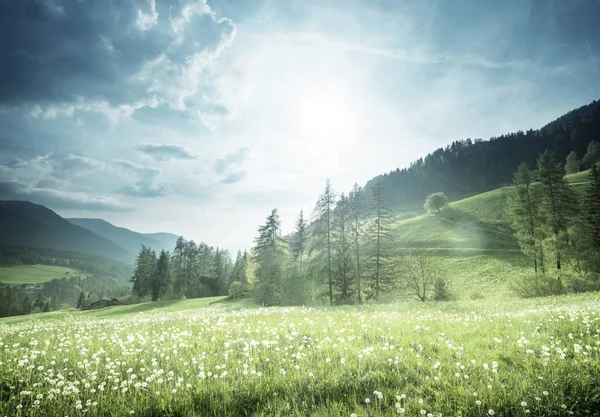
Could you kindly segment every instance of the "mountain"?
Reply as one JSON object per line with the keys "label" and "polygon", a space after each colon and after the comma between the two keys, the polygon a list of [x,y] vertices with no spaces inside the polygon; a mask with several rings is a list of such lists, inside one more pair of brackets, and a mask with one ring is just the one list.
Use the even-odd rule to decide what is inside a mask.
{"label": "mountain", "polygon": [[100,236],[113,242],[124,248],[129,252],[135,254],[139,252],[142,245],[150,247],[157,251],[164,249],[172,252],[174,248],[178,236],[170,233],[155,233],[143,234],[121,227],[116,226],[102,219],[92,218],[69,218],[68,221],[76,225],[89,230]]}
{"label": "mountain", "polygon": [[131,262],[135,255],[113,242],[87,229],[74,224],[61,217],[53,211],[44,206],[25,201],[0,201],[0,243],[18,246],[23,246],[35,248],[45,248],[79,252],[103,257],[120,261]]}
{"label": "mountain", "polygon": [[[535,168],[538,155],[547,149],[553,150],[558,161],[564,161],[570,152],[574,151],[580,160],[586,156],[582,168],[586,169],[592,164],[600,160],[599,146],[589,146],[594,141],[600,141],[600,102],[594,102],[571,111],[537,130],[520,131],[491,138],[487,140],[477,139],[458,140],[415,161],[407,168],[400,168],[372,179],[365,186],[367,199],[371,196],[371,191],[378,181],[382,187],[388,203],[396,209],[413,210],[421,207],[427,195],[440,191],[445,193],[453,200],[457,200],[511,184],[513,173],[524,160],[531,168]],[[596,149],[591,155],[589,149]]]}

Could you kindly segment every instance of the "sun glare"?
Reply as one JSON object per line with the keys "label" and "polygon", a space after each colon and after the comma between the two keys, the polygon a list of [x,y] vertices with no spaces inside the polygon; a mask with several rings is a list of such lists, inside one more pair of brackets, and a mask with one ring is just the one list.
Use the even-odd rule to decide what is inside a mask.
{"label": "sun glare", "polygon": [[331,90],[321,90],[302,96],[297,103],[297,120],[300,131],[309,136],[317,139],[326,137],[330,139],[338,136],[347,135],[353,131],[353,119],[349,101],[344,95],[337,91]]}

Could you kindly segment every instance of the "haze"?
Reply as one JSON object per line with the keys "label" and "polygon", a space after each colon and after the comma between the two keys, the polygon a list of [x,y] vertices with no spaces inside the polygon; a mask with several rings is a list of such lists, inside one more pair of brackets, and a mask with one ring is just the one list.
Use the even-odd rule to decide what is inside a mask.
{"label": "haze", "polygon": [[354,182],[363,184],[375,175],[400,167],[456,139],[485,138],[520,129],[537,128],[569,110],[596,99],[600,93],[598,64],[600,3],[596,1],[421,1],[417,2],[329,1],[159,1],[101,2],[56,0],[0,3],[0,199],[28,200],[48,206],[64,217],[99,217],[140,232],[167,231],[232,250],[250,247],[258,226],[273,207],[278,206],[286,233],[300,208],[310,211],[328,176],[336,189],[348,191]]}

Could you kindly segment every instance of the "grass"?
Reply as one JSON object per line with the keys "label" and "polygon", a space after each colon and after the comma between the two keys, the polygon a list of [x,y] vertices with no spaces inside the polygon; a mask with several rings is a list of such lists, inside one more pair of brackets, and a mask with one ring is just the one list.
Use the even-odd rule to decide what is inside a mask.
{"label": "grass", "polygon": [[40,284],[56,278],[68,278],[72,276],[84,276],[81,271],[71,268],[59,266],[54,266],[37,264],[35,265],[25,265],[10,267],[0,267],[0,282],[7,284]]}
{"label": "grass", "polygon": [[575,174],[567,175],[566,174],[565,178],[568,183],[574,184],[581,183],[586,183],[588,180],[589,170],[585,170]]}
{"label": "grass", "polygon": [[[600,355],[600,306],[597,293],[540,299],[481,302],[415,303],[329,308],[249,308],[243,305],[190,300],[159,304],[143,311],[127,311],[128,306],[87,313],[72,312],[68,316],[47,314],[50,320],[0,324],[0,415],[25,416],[129,415],[144,416],[358,416],[427,415],[496,416],[589,415],[600,409]],[[114,310],[118,315],[100,315]]]}

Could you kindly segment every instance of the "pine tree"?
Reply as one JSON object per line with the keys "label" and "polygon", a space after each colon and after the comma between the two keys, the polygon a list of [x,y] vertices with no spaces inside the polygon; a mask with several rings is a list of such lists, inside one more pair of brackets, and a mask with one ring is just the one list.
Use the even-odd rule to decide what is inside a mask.
{"label": "pine tree", "polygon": [[[328,178],[323,194],[322,192],[318,199],[314,211],[314,220],[313,245],[312,250],[316,250],[325,255],[324,263],[326,271],[328,287],[328,293],[330,305],[333,305],[333,290],[332,257],[331,227],[333,218],[332,213],[335,206],[335,193]],[[320,255],[316,260],[317,262],[321,261],[322,257]]]}
{"label": "pine tree", "polygon": [[596,165],[592,165],[588,177],[588,183],[585,194],[584,203],[584,217],[588,232],[590,236],[590,252],[588,257],[591,268],[595,273],[600,274],[600,168]]}
{"label": "pine tree", "polygon": [[[82,308],[84,304],[85,298],[86,297],[84,291],[82,290],[79,294],[76,305],[77,310]],[[37,305],[37,299],[36,301],[36,307]]]}
{"label": "pine tree", "polygon": [[50,311],[56,311],[60,309],[61,307],[61,305],[58,297],[56,293],[53,293],[51,298],[50,301],[49,307]]}
{"label": "pine tree", "polygon": [[582,160],[584,167],[590,168],[597,163],[600,162],[600,144],[596,141],[592,141],[588,143],[587,151]]}
{"label": "pine tree", "polygon": [[355,278],[353,274],[352,250],[351,227],[352,218],[348,198],[342,193],[333,212],[332,233],[332,241],[335,253],[334,270],[334,280],[336,291],[335,297],[338,304],[350,303],[354,295],[354,288]]}
{"label": "pine tree", "polygon": [[303,260],[303,255],[305,251],[308,238],[307,223],[304,217],[303,211],[301,210],[295,224],[295,230],[292,236],[290,242],[290,250],[293,256],[298,259],[301,264]]}
{"label": "pine tree", "polygon": [[565,173],[563,168],[555,159],[553,151],[545,151],[538,159],[539,190],[540,200],[539,208],[547,235],[553,237],[551,243],[556,255],[556,268],[559,273],[558,278],[560,282],[560,272],[562,268],[562,253],[566,244],[568,223],[569,216],[573,210],[573,197],[568,185],[564,178]]}
{"label": "pine tree", "polygon": [[150,294],[151,290],[151,282],[156,270],[156,255],[154,251],[148,247],[142,246],[135,263],[135,267],[134,274],[131,280],[133,283],[133,293],[139,297],[144,297]]}
{"label": "pine tree", "polygon": [[395,218],[394,213],[387,207],[384,195],[383,184],[378,177],[372,191],[372,204],[369,216],[371,219],[367,231],[368,237],[369,253],[368,262],[369,260],[370,284],[370,292],[369,297],[379,299],[380,293],[392,290],[394,286],[394,274],[391,254],[391,250],[394,243],[393,232],[393,225]]}
{"label": "pine tree", "polygon": [[533,180],[532,173],[524,161],[518,168],[514,175],[513,180],[514,191],[511,195],[510,202],[510,217],[515,236],[522,252],[532,260],[535,272],[537,273],[539,268],[543,274],[544,270],[542,242],[543,238],[540,228],[539,202],[535,190],[532,186]]}
{"label": "pine tree", "polygon": [[273,209],[271,213],[267,218],[266,223],[258,228],[259,236],[256,238],[253,250],[256,261],[258,264],[257,276],[258,284],[258,295],[259,299],[265,306],[277,305],[281,303],[281,297],[286,248],[285,247],[285,242],[281,237],[281,230],[280,221],[277,209]]}
{"label": "pine tree", "polygon": [[156,262],[156,268],[150,283],[150,293],[152,301],[156,301],[165,295],[171,281],[170,269],[169,268],[170,256],[168,252],[162,249]]}
{"label": "pine tree", "polygon": [[580,162],[577,158],[575,151],[571,151],[567,157],[565,166],[566,174],[574,174],[579,172],[580,170]]}
{"label": "pine tree", "polygon": [[363,189],[355,183],[352,190],[349,195],[349,205],[351,221],[350,232],[350,238],[353,249],[354,267],[355,271],[357,299],[359,303],[362,303],[362,281],[361,258],[361,245],[363,221],[365,213]]}

